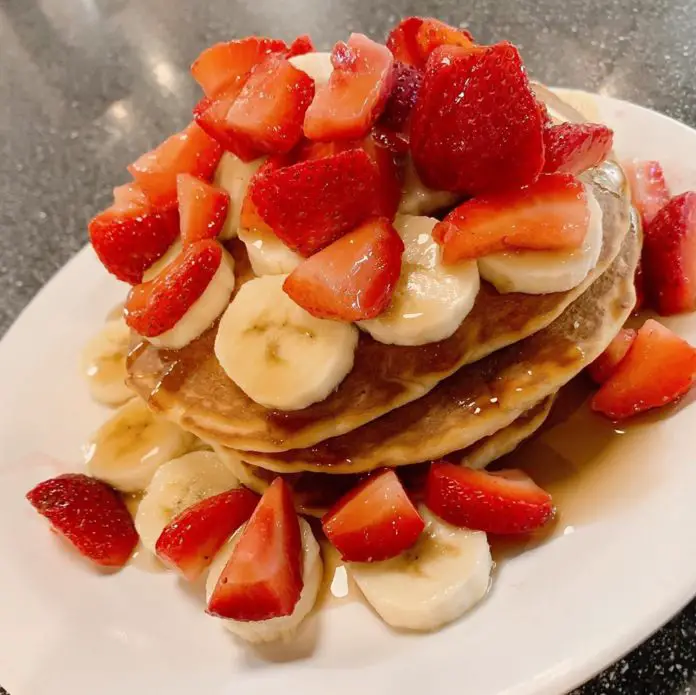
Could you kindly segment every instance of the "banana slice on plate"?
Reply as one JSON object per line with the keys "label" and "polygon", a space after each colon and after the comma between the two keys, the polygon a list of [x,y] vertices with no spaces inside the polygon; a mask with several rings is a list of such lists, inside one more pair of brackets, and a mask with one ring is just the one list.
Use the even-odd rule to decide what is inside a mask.
{"label": "banana slice on plate", "polygon": [[423,631],[434,630],[459,618],[483,598],[488,590],[493,563],[486,534],[480,531],[456,528],[445,523],[423,506],[418,509],[427,526],[415,546],[401,555],[388,561],[373,563],[347,563],[347,570],[375,611],[392,627]]}
{"label": "banana slice on plate", "polygon": [[271,275],[253,279],[243,285],[221,318],[215,342],[215,355],[228,376],[254,401],[268,408],[287,410],[301,409],[326,398],[341,382],[352,368],[359,334],[354,325],[314,317],[292,301],[283,290],[285,275]]}
{"label": "banana slice on plate", "polygon": [[167,461],[185,452],[193,443],[194,437],[166,419],[153,413],[142,399],[133,398],[115,412],[113,416],[97,430],[86,447],[86,463],[89,474],[109,484],[122,492],[139,492],[146,488],[158,467]]}
{"label": "banana slice on plate", "polygon": [[103,404],[113,406],[121,405],[135,395],[126,384],[126,359],[130,342],[130,330],[121,316],[107,322],[104,326],[86,345],[81,356],[81,369],[86,378],[92,397],[97,401]]}
{"label": "banana slice on plate", "polygon": [[272,232],[254,229],[245,229],[239,228],[238,233],[239,238],[245,245],[252,269],[256,276],[286,274],[292,272],[299,264],[304,259],[288,247]]}
{"label": "banana slice on plate", "polygon": [[438,191],[427,187],[419,177],[411,158],[409,157],[405,167],[404,184],[398,212],[404,215],[429,215],[442,209],[454,206],[463,196],[445,191]]}
{"label": "banana slice on plate", "polygon": [[333,71],[333,66],[331,60],[331,54],[327,52],[312,52],[292,57],[288,61],[296,68],[304,72],[315,81],[315,86],[326,84],[329,80]]}
{"label": "banana slice on plate", "polygon": [[154,474],[139,505],[135,520],[135,525],[143,545],[154,554],[156,543],[163,530],[173,518],[195,503],[239,486],[238,480],[213,452],[205,451],[195,451],[166,462]]}
{"label": "banana slice on plate", "polygon": [[453,334],[473,307],[480,285],[478,269],[475,260],[451,266],[442,266],[440,248],[432,238],[432,229],[438,221],[431,217],[399,215],[393,224],[405,243],[401,275],[390,305],[384,313],[376,318],[359,322],[359,326],[379,342],[400,345],[420,345],[445,339]]}
{"label": "banana slice on plate", "polygon": [[[249,642],[256,643],[269,642],[288,638],[294,633],[315,605],[323,577],[323,565],[318,544],[309,525],[304,519],[300,518],[300,529],[302,538],[303,586],[299,600],[291,615],[254,622],[244,622],[228,619],[219,619],[227,629],[239,637]],[[241,527],[218,553],[211,564],[206,583],[206,594],[209,601],[244,527]]]}
{"label": "banana slice on plate", "polygon": [[479,259],[478,264],[481,276],[496,287],[500,293],[519,292],[529,294],[542,294],[567,291],[579,285],[596,265],[601,252],[603,241],[602,210],[593,193],[585,186],[590,214],[589,227],[582,245],[578,248],[571,251],[512,251],[489,255]]}

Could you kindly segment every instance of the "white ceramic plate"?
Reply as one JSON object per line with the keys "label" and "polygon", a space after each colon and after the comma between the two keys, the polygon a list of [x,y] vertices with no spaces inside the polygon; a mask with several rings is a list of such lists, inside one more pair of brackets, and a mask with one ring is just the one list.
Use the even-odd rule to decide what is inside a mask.
{"label": "white ceramic plate", "polygon": [[[124,291],[105,274],[89,250],[83,250],[40,293],[0,344],[0,559],[0,683],[13,695],[115,695],[166,692],[172,695],[231,693],[324,695],[452,693],[524,695],[562,692],[578,684],[633,647],[680,609],[696,592],[696,457],[693,444],[696,409],[682,406],[618,435],[582,409],[547,435],[527,455],[545,462],[542,481],[558,492],[562,515],[554,534],[543,545],[500,562],[490,594],[478,608],[455,625],[429,636],[396,634],[380,623],[367,607],[357,602],[322,610],[294,645],[256,650],[243,647],[203,612],[201,599],[184,590],[172,574],[147,572],[135,565],[113,575],[98,574],[60,544],[22,497],[36,482],[63,471],[81,469],[81,444],[107,413],[91,403],[77,368],[78,352]],[[696,132],[651,111],[616,100],[597,97],[598,116],[616,129],[616,149],[621,157],[660,158],[675,192],[696,187],[696,169],[688,153],[696,151]],[[669,324],[696,343],[696,318],[686,316]]]}

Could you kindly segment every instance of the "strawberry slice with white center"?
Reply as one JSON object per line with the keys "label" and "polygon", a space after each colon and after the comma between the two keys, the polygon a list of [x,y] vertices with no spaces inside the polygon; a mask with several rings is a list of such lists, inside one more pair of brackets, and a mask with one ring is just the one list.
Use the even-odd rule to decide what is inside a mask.
{"label": "strawberry slice with white center", "polygon": [[339,500],[336,504],[321,520],[324,533],[346,562],[377,562],[395,557],[414,545],[425,527],[424,521],[411,501],[394,471],[386,470],[369,478]]}
{"label": "strawberry slice with white center", "polygon": [[585,238],[589,223],[589,211],[586,192],[582,183],[570,174],[542,175],[534,184],[521,188],[471,199],[458,207],[433,229],[433,238],[442,247],[444,263],[450,264],[507,250],[567,250],[579,247]]}
{"label": "strawberry slice with white center", "polygon": [[101,567],[121,567],[127,562],[139,540],[131,515],[119,494],[103,482],[82,474],[65,474],[38,484],[25,496],[34,508],[51,523],[52,528],[74,546],[81,554]]}
{"label": "strawberry slice with white center", "polygon": [[383,110],[392,87],[394,58],[386,47],[373,41],[361,34],[352,34],[347,44],[340,42],[335,46],[331,56],[334,70],[327,84],[318,86],[314,100],[307,111],[304,123],[304,133],[309,139],[323,141],[360,138],[366,135]]}
{"label": "strawberry slice with white center", "polygon": [[241,534],[230,558],[220,576],[208,603],[208,612],[215,616],[241,621],[259,621],[291,615],[299,600],[303,585],[302,570],[302,544],[298,517],[295,512],[289,487],[281,478],[276,478],[261,499]]}
{"label": "strawberry slice with white center", "polygon": [[225,91],[228,95],[238,93],[245,83],[254,68],[269,55],[275,53],[284,53],[289,49],[284,41],[260,37],[249,37],[244,39],[216,44],[203,51],[191,66],[191,72],[194,78],[200,85],[208,98],[215,99]]}
{"label": "strawberry slice with white center", "polygon": [[184,130],[170,137],[153,150],[143,155],[127,167],[130,173],[154,205],[160,207],[175,204],[177,195],[176,178],[179,173],[188,173],[200,179],[211,179],[222,155],[222,147],[195,123],[190,123]]}
{"label": "strawberry slice with white center", "polygon": [[496,471],[491,473],[445,462],[436,462],[431,465],[426,485],[425,502],[426,506],[445,521],[455,526],[504,535],[529,533],[543,526],[553,518],[555,511],[551,496],[537,485],[528,475],[517,469]]}
{"label": "strawberry slice with white center", "polygon": [[563,172],[577,175],[590,168],[597,166],[606,159],[610,152],[613,144],[613,131],[605,125],[588,123],[579,124],[575,123],[564,123],[558,125],[547,127],[544,132],[545,156],[544,172],[550,173],[557,172]]}
{"label": "strawberry slice with white center", "polygon": [[670,193],[666,183],[664,172],[660,163],[656,161],[639,161],[635,160],[623,165],[630,185],[633,202],[641,216],[644,228],[651,223],[658,212],[670,200]]}
{"label": "strawberry slice with white center", "polygon": [[638,331],[632,344],[625,357],[592,399],[592,409],[616,420],[623,419],[652,408],[659,407],[676,400],[691,388],[696,370],[696,349],[657,321],[649,319]]}
{"label": "strawberry slice with white center", "polygon": [[186,246],[204,239],[214,239],[219,235],[225,222],[229,205],[229,194],[224,190],[200,180],[188,174],[180,174],[177,178],[177,196],[178,200],[182,243]]}
{"label": "strawberry slice with white center", "polygon": [[300,264],[285,280],[283,289],[295,302],[315,317],[339,320],[350,322],[374,318],[383,312],[389,304],[401,271],[402,254],[404,250],[403,241],[387,219],[379,218],[367,222]]}
{"label": "strawberry slice with white center", "polygon": [[613,374],[628,352],[636,336],[636,331],[628,328],[622,328],[602,354],[586,368],[591,378],[598,384],[602,384]]}
{"label": "strawberry slice with white center", "polygon": [[140,186],[132,183],[114,188],[114,203],[91,220],[88,227],[90,240],[99,259],[108,271],[120,280],[132,284],[141,283],[144,271],[165,254],[179,234],[179,214],[175,205],[164,208],[156,208],[145,195]]}
{"label": "strawberry slice with white center", "polygon": [[181,572],[188,581],[195,581],[203,573],[228,538],[243,524],[250,518],[259,500],[259,496],[244,488],[240,488],[227,491],[200,501],[187,509],[177,516],[165,527],[156,544],[156,553],[165,564]]}

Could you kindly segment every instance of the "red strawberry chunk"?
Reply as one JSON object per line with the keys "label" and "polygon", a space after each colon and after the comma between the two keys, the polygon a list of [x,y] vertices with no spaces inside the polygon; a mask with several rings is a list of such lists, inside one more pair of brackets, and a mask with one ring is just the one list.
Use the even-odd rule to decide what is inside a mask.
{"label": "red strawberry chunk", "polygon": [[445,521],[455,526],[504,535],[528,533],[542,527],[553,518],[555,511],[551,496],[535,484],[533,480],[520,470],[503,470],[490,473],[444,462],[436,462],[431,465],[426,485],[425,502],[427,507]]}
{"label": "red strawberry chunk", "polygon": [[487,48],[468,49],[455,46],[442,46],[436,49],[429,58],[422,86],[411,117],[410,138],[413,159],[420,177],[426,185],[437,190],[447,190],[472,195],[531,184],[536,180],[544,164],[542,114],[530,87],[522,61],[516,48],[506,41]]}
{"label": "red strawberry chunk", "polygon": [[165,564],[181,572],[188,581],[195,581],[203,573],[222,546],[233,533],[250,518],[259,500],[259,496],[246,489],[240,488],[227,491],[201,501],[188,508],[174,518],[165,528],[156,543],[156,553]]}
{"label": "red strawberry chunk", "polygon": [[628,352],[636,336],[636,331],[632,329],[622,328],[602,354],[592,363],[587,368],[590,376],[596,383],[601,384],[605,382],[615,371]]}
{"label": "red strawberry chunk", "polygon": [[153,150],[143,155],[128,167],[129,172],[155,206],[161,207],[175,204],[177,195],[176,178],[179,173],[188,173],[198,178],[205,179],[211,178],[219,162],[222,152],[220,145],[195,123],[190,123],[185,130],[170,137]]}
{"label": "red strawberry chunk", "polygon": [[536,183],[523,188],[474,198],[460,205],[433,229],[433,237],[443,250],[443,262],[449,264],[511,249],[548,250],[568,250],[579,247],[582,243],[589,225],[589,212],[585,189],[581,182],[569,174],[552,174],[540,176]]}
{"label": "red strawberry chunk", "polygon": [[418,70],[404,63],[396,62],[394,68],[394,85],[387,101],[383,115],[380,120],[380,124],[395,131],[400,131],[406,128],[411,113],[414,107],[422,84],[423,74]]}
{"label": "red strawberry chunk", "polygon": [[227,214],[229,203],[229,194],[224,190],[200,180],[188,174],[180,174],[177,178],[177,193],[179,208],[182,241],[185,246],[200,240],[216,238],[223,227]]}
{"label": "red strawberry chunk", "polygon": [[395,557],[414,545],[425,527],[424,522],[405,491],[395,472],[391,469],[372,476],[340,499],[322,519],[322,525],[325,535],[341,554],[343,560],[349,562],[377,562]]}
{"label": "red strawberry chunk", "polygon": [[464,48],[470,48],[474,46],[473,36],[467,31],[462,29],[457,29],[445,23],[433,18],[426,18],[418,28],[416,35],[416,41],[420,55],[421,65],[425,65],[428,58],[437,47],[444,46],[456,46]]}
{"label": "red strawberry chunk", "polygon": [[156,209],[137,184],[131,183],[114,189],[114,204],[93,218],[89,224],[89,237],[96,254],[106,269],[120,280],[133,284],[141,283],[143,272],[167,251],[178,235],[179,231],[179,217],[177,208],[173,206],[161,209]]}
{"label": "red strawberry chunk", "polygon": [[138,334],[147,337],[157,336],[172,328],[184,315],[207,288],[222,261],[222,248],[215,240],[202,240],[189,245],[162,273],[150,281],[133,287],[125,303],[124,314],[126,323]]}
{"label": "red strawberry chunk", "polygon": [[302,135],[302,126],[306,112],[314,96],[314,82],[306,73],[295,68],[287,59],[272,55],[256,68],[233,103],[225,119],[227,130],[232,133],[240,140],[248,142],[251,148],[263,153],[286,153],[295,146]]}
{"label": "red strawberry chunk", "polygon": [[657,214],[645,229],[643,255],[643,263],[647,292],[652,304],[661,315],[668,315],[696,310],[696,192],[687,192],[671,199]]}
{"label": "red strawberry chunk", "polygon": [[199,83],[207,97],[215,98],[224,92],[230,94],[239,92],[254,68],[270,54],[287,52],[288,48],[284,41],[259,37],[249,37],[241,40],[215,44],[203,51],[191,66],[191,72],[195,80]]}
{"label": "red strawberry chunk", "polygon": [[314,52],[315,48],[309,35],[301,35],[294,40],[287,51],[287,58],[313,52]]}
{"label": "red strawberry chunk", "polygon": [[403,20],[389,33],[386,43],[387,48],[391,51],[395,59],[405,64],[419,68],[423,67],[425,63],[421,56],[420,48],[417,39],[418,31],[422,25],[424,20],[420,17],[408,17]]}
{"label": "red strawberry chunk", "polygon": [[350,322],[373,318],[382,313],[388,306],[400,274],[404,243],[387,219],[379,218],[367,222],[342,237],[300,264],[287,278],[283,286],[284,291],[298,304],[314,316]]}
{"label": "red strawberry chunk", "polygon": [[52,528],[66,539],[83,555],[98,565],[106,567],[122,567],[128,560],[139,540],[132,518],[122,498],[106,484],[83,474],[65,474],[38,484],[25,496],[34,508],[51,523]]}
{"label": "red strawberry chunk", "polygon": [[332,55],[334,70],[328,83],[317,87],[315,98],[307,111],[304,123],[304,133],[309,139],[324,141],[339,139],[353,139],[365,136],[384,109],[387,98],[392,88],[393,56],[386,47],[373,41],[361,34],[352,34],[347,45],[339,42],[334,48]]}
{"label": "red strawberry chunk", "polygon": [[242,532],[227,564],[220,576],[208,604],[208,612],[219,617],[243,621],[258,621],[291,615],[300,597],[303,585],[302,568],[302,543],[299,521],[294,509],[290,490],[282,478],[276,478],[263,496]]}
{"label": "red strawberry chunk", "polygon": [[628,179],[632,195],[633,203],[641,216],[644,227],[650,224],[660,209],[669,202],[670,196],[663,170],[659,162],[655,161],[634,161],[624,165],[624,170]]}
{"label": "red strawberry chunk", "polygon": [[581,124],[573,123],[564,123],[559,125],[548,127],[544,130],[545,154],[544,171],[549,173],[558,172],[565,172],[577,175],[588,169],[596,166],[603,162],[610,153],[613,143],[613,131],[605,125],[585,123]]}
{"label": "red strawberry chunk", "polygon": [[610,377],[601,387],[592,400],[592,409],[616,420],[623,419],[644,411],[672,402],[687,392],[691,387],[696,369],[696,349],[657,321],[649,318],[639,330],[627,354]]}

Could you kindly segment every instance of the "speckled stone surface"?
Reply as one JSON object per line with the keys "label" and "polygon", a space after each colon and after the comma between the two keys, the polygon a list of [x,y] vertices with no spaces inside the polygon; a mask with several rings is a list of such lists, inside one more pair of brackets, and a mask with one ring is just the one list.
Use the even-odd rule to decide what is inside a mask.
{"label": "speckled stone surface", "polygon": [[[288,38],[308,31],[322,49],[355,30],[382,37],[397,18],[410,14],[429,14],[470,29],[483,43],[505,38],[519,45],[532,75],[548,84],[582,88],[648,105],[696,127],[696,93],[693,70],[696,47],[696,1],[652,0],[471,0],[467,3],[451,0],[202,0],[0,0],[0,297],[0,335],[46,281],[86,242],[86,221],[109,201],[111,188],[126,179],[125,165],[187,122],[198,91],[186,69],[203,47],[217,41],[258,32]],[[633,653],[575,692],[579,695],[673,695],[692,692],[696,671],[696,604],[692,605]]]}

